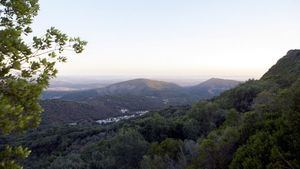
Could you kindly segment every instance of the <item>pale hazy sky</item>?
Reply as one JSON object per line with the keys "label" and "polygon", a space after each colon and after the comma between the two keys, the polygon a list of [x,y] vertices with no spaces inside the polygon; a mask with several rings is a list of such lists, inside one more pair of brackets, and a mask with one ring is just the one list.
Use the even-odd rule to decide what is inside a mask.
{"label": "pale hazy sky", "polygon": [[71,35],[78,36],[89,42],[85,52],[79,56],[71,54],[67,63],[59,67],[59,75],[94,75],[105,76],[109,75],[122,76],[155,76],[190,77],[222,77],[229,76],[259,78],[272,65],[290,49],[300,48],[300,0],[163,0],[86,0],[82,1],[76,0],[40,0],[41,6],[40,14],[36,17],[33,28],[39,34],[50,26],[54,26]]}

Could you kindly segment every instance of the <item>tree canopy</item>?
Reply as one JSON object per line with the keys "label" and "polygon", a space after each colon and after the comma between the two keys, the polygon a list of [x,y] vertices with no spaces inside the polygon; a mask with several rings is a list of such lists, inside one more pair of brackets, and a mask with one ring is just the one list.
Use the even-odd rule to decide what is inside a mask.
{"label": "tree canopy", "polygon": [[[67,58],[64,52],[66,50],[71,50],[77,53],[81,53],[87,43],[79,38],[70,37],[53,27],[48,29],[43,36],[39,37],[33,36],[32,41],[24,40],[28,37],[31,37],[33,32],[31,27],[34,17],[38,14],[39,6],[38,0],[1,0],[0,3],[0,135],[5,135],[13,133],[20,132],[38,125],[40,121],[40,113],[42,110],[38,102],[41,93],[48,85],[50,79],[54,78],[57,73],[56,62],[66,62]],[[17,164],[15,159],[23,158],[29,155],[29,150],[20,146],[14,147],[7,145],[0,148],[0,168],[22,168]]]}

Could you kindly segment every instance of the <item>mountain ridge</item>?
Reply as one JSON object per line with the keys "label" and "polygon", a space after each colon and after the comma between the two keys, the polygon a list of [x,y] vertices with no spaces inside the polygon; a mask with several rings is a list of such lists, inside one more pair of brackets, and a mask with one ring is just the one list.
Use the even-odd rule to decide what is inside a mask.
{"label": "mountain ridge", "polygon": [[261,80],[271,81],[278,84],[280,86],[288,85],[292,83],[297,79],[299,74],[300,74],[300,51],[299,49],[296,49],[288,51],[286,55],[277,61],[277,63],[270,68],[261,78]]}
{"label": "mountain ridge", "polygon": [[[61,168],[71,168],[75,166],[81,168],[92,168],[97,165],[103,168],[145,168],[182,169],[187,168],[191,169],[206,168],[211,169],[218,168],[222,169],[261,168],[299,168],[300,164],[300,139],[299,135],[300,119],[300,72],[298,68],[300,52],[288,53],[288,54],[276,64],[259,80],[250,79],[244,83],[222,93],[212,99],[197,102],[191,106],[177,106],[150,112],[145,115],[103,126],[99,125],[87,125],[79,123],[75,126],[63,125],[52,129],[46,126],[44,130],[38,130],[28,133],[26,137],[15,139],[20,142],[29,145],[33,153],[25,163],[28,168],[48,168],[54,166]],[[133,163],[128,163],[129,158]],[[284,67],[288,65],[293,67]]]}
{"label": "mountain ridge", "polygon": [[[193,89],[198,90],[197,95],[202,91],[208,90],[211,88],[218,88],[217,93],[218,95],[222,91],[226,90],[230,88],[234,87],[242,82],[239,81],[231,80],[216,78],[212,78],[205,81],[199,84],[191,86],[185,87],[180,86],[174,83],[162,81],[143,78],[134,79],[112,84],[105,87],[80,91],[66,92],[66,95],[62,96],[61,99],[69,100],[74,100],[82,98],[82,99],[86,99],[86,96],[91,97],[103,96],[108,95],[124,95],[128,94],[133,95],[147,95],[152,96],[163,95],[160,93],[166,94],[173,97],[172,91],[174,93],[179,93],[184,95],[187,94],[193,94]],[[207,94],[203,97],[198,97],[201,98],[215,96],[216,94],[209,92],[212,94]],[[201,90],[198,88],[204,88]]]}
{"label": "mountain ridge", "polygon": [[[76,122],[79,118],[90,120],[97,120],[109,117],[109,116],[122,115],[121,110],[126,109],[130,113],[135,111],[152,110],[156,110],[170,106],[181,105],[189,105],[196,101],[203,99],[208,99],[217,95],[223,91],[240,83],[236,81],[226,81],[224,82],[235,82],[231,85],[226,84],[209,87],[211,86],[209,84],[225,81],[224,79],[210,79],[204,86],[197,86],[194,88],[186,87],[182,87],[174,83],[139,78],[110,85],[104,88],[88,90],[77,92],[62,92],[63,96],[61,97],[57,97],[57,93],[47,91],[49,96],[54,99],[46,99],[42,100],[42,106],[45,110],[42,115],[43,117],[43,124],[51,123],[55,121],[54,115],[57,114],[57,121],[62,122]],[[79,108],[81,106],[85,107],[86,109]]]}
{"label": "mountain ridge", "polygon": [[111,95],[118,94],[129,94],[127,93],[135,94],[139,94],[138,92],[140,91],[151,92],[167,90],[180,90],[181,87],[178,85],[174,83],[167,82],[155,80],[148,79],[142,78],[137,78],[139,79],[134,79],[117,83],[113,84],[103,88],[97,89],[98,94],[109,94],[107,95],[113,94]]}

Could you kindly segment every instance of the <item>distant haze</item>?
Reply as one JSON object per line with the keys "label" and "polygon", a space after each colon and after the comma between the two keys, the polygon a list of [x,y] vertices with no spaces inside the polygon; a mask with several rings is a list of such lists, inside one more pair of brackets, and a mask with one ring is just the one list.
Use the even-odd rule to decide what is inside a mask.
{"label": "distant haze", "polygon": [[[206,76],[198,77],[173,77],[169,76],[169,77],[165,76],[165,77],[160,76],[154,77],[156,76],[148,76],[144,77],[140,76],[58,76],[57,78],[51,81],[50,86],[48,89],[53,90],[61,90],[80,89],[99,88],[104,87],[110,85],[114,83],[130,80],[138,78],[148,78],[148,79],[164,81],[173,83],[177,84],[181,86],[190,86],[198,84],[203,82],[211,78],[217,78],[215,77]],[[248,80],[248,78],[246,77],[228,77],[225,76],[221,77],[216,77],[218,78],[242,81]]]}
{"label": "distant haze", "polygon": [[70,53],[69,62],[59,66],[60,75],[104,76],[137,77],[158,77],[174,77],[178,79],[194,77],[204,79],[211,77],[223,77],[230,79],[238,77],[242,79],[261,77],[263,73],[290,49],[299,48],[300,30],[300,8],[300,0],[253,0],[249,1],[233,0],[214,0],[210,1],[198,0],[153,0],[149,1],[133,0],[126,1],[122,0],[109,1],[99,0],[74,1],[66,0],[41,0],[41,10],[34,23],[33,30],[40,35],[47,28],[54,26],[72,35],[81,37],[89,42],[85,52],[80,56],[76,56]]}

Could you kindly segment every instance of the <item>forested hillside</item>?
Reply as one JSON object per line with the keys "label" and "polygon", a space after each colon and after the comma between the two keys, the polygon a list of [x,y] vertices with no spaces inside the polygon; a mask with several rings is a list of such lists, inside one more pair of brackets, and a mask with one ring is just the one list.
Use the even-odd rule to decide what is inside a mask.
{"label": "forested hillside", "polygon": [[239,169],[251,169],[300,168],[300,50],[291,50],[259,80],[249,80],[235,88],[224,92],[219,96],[207,101],[201,101],[191,106],[170,107],[166,109],[149,113],[144,116],[109,125],[101,125],[89,124],[73,126],[64,125],[53,127],[35,129],[24,135],[5,138],[7,142],[13,142],[17,145],[22,144],[27,145],[32,151],[31,155],[24,162],[25,168],[32,169],[121,169],[134,169],[138,168],[145,169]]}
{"label": "forested hillside", "polygon": [[[218,95],[222,92],[236,86],[241,82],[233,80],[220,79],[216,78],[211,78],[197,85],[193,86],[189,86],[183,87],[173,83],[161,81],[146,79],[135,79],[112,84],[108,86],[101,88],[96,88],[94,89],[69,92],[61,92],[61,94],[56,91],[45,91],[43,95],[43,99],[50,99],[56,96],[57,97],[63,100],[80,101],[93,100],[99,98],[103,96],[124,96],[128,95],[137,96],[144,96],[156,98],[161,99],[171,99],[175,100],[174,103],[186,103],[191,100],[195,98],[200,99],[206,99]],[[184,102],[184,99],[189,100]]]}
{"label": "forested hillside", "polygon": [[218,95],[222,92],[237,86],[240,82],[238,81],[212,78],[198,85],[187,87],[182,87],[172,83],[146,79],[136,79],[113,84],[106,87],[87,90],[75,91],[43,91],[43,99],[40,103],[43,108],[41,125],[58,124],[75,123],[85,121],[94,121],[111,117],[127,115],[120,110],[126,110],[128,114],[132,114],[138,111],[151,111],[166,108],[170,106],[183,105],[189,105],[201,99],[208,99]]}

